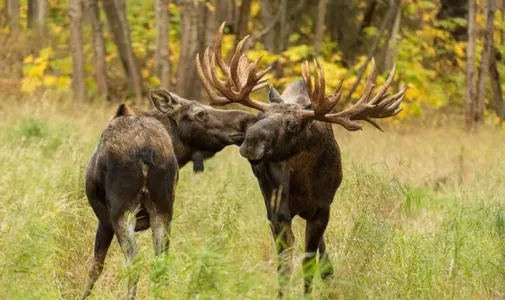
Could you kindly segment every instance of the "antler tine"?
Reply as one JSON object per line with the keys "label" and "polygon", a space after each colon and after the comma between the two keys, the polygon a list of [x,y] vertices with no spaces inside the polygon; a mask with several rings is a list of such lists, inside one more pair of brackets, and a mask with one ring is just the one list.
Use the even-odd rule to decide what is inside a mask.
{"label": "antler tine", "polygon": [[[269,78],[263,78],[271,68],[255,73],[259,59],[250,64],[247,58],[242,52],[248,36],[241,40],[235,49],[231,62],[229,67],[224,61],[222,55],[222,40],[225,23],[223,23],[218,30],[214,44],[214,51],[206,49],[202,67],[199,57],[197,57],[197,67],[199,76],[207,92],[211,98],[212,104],[221,105],[232,103],[237,103],[263,111],[267,108],[268,104],[251,99],[249,95],[253,91],[257,90],[266,86],[266,82]],[[217,71],[218,67],[222,70],[226,79],[222,80]],[[217,96],[216,89],[223,97]]]}
{"label": "antler tine", "polygon": [[222,57],[222,38],[224,30],[225,24],[227,22],[223,22],[219,28],[218,32],[217,32],[214,44],[214,54],[216,55],[216,59],[219,66],[225,75],[229,78],[230,76],[230,70],[229,68],[224,61]]}
{"label": "antler tine", "polygon": [[233,96],[231,92],[227,87],[227,82],[222,80],[218,78],[216,70],[216,55],[214,52],[211,58],[211,65],[210,69],[215,71],[209,71],[211,74],[211,78],[213,82],[213,84],[223,96],[227,98],[231,101],[233,101]]}
{"label": "antler tine", "polygon": [[[229,80],[233,83],[237,90],[241,89],[243,87],[241,81],[240,83],[240,79],[239,75],[244,75],[246,74],[238,74],[238,68],[239,62],[243,54],[242,49],[245,44],[249,38],[251,36],[247,35],[239,42],[232,57],[231,63],[230,66],[230,75]],[[248,77],[250,75],[248,74],[247,74]]]}
{"label": "antler tine", "polygon": [[307,63],[302,64],[302,75],[306,84],[313,106],[313,111],[305,110],[301,110],[297,113],[301,119],[311,119],[331,123],[339,124],[348,130],[353,131],[362,129],[362,124],[358,121],[365,121],[382,131],[383,129],[378,125],[374,119],[385,118],[393,116],[397,114],[402,110],[399,106],[403,99],[407,87],[404,85],[398,93],[392,95],[386,94],[387,89],[389,88],[393,80],[396,70],[394,66],[386,81],[380,88],[377,94],[370,100],[374,85],[376,70],[375,60],[371,61],[371,70],[367,78],[363,95],[358,102],[349,108],[343,111],[335,113],[329,113],[339,100],[342,93],[342,80],[338,85],[333,96],[327,98],[323,98],[319,104],[313,100],[319,101],[322,89],[324,94],[324,72],[322,67],[314,60],[315,89],[316,90],[312,91],[309,72]]}
{"label": "antler tine", "polygon": [[[223,97],[217,95],[213,90],[211,85],[209,81],[208,73],[206,74],[203,69],[200,61],[199,54],[197,54],[196,59],[197,72],[202,84],[204,87],[210,98],[210,102],[215,105],[219,106],[224,105],[229,103],[231,102],[227,99]],[[204,64],[209,65],[208,64],[208,55],[209,49],[208,47],[205,51],[204,58]],[[205,61],[207,61],[207,64],[206,63]]]}
{"label": "antler tine", "polygon": [[[391,84],[393,80],[394,76],[396,72],[396,67],[394,63],[391,71],[387,79],[384,84],[380,87],[379,91],[375,97],[370,101],[371,104],[375,104],[377,101],[381,99],[381,98],[384,94]],[[374,62],[374,60],[371,61]]]}
{"label": "antler tine", "polygon": [[319,81],[319,90],[317,96],[319,103],[322,106],[326,104],[325,101],[325,83],[324,70],[321,65],[316,61],[318,60],[314,60],[315,66],[318,70],[320,83]]}

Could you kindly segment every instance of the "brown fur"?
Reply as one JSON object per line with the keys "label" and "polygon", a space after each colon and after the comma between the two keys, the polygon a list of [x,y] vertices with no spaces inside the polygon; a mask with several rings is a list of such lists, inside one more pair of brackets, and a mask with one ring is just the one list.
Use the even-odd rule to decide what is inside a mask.
{"label": "brown fur", "polygon": [[305,239],[306,258],[303,263],[305,274],[305,292],[310,293],[313,272],[312,268],[318,251],[320,256],[319,262],[322,268],[321,275],[326,277],[332,274],[332,268],[326,249],[323,235],[329,219],[330,205],[342,179],[342,172],[340,152],[331,127],[327,123],[302,121],[297,115],[297,110],[311,108],[305,86],[302,82],[295,82],[289,86],[281,96],[274,90],[270,92],[271,103],[265,112],[260,113],[257,123],[248,128],[244,142],[240,148],[240,153],[251,161],[253,171],[258,180],[264,199],[279,257],[279,277],[281,286],[280,295],[291,273],[291,257],[294,238],[291,228],[292,219],[297,215],[307,220]]}
{"label": "brown fur", "polygon": [[[126,257],[127,265],[131,264],[137,252],[134,235],[134,231],[152,229],[155,253],[158,255],[167,252],[169,241],[170,223],[172,219],[174,197],[179,168],[194,160],[195,170],[203,171],[203,159],[211,157],[228,145],[239,144],[243,141],[245,129],[255,121],[255,117],[245,112],[217,110],[194,101],[190,101],[162,90],[153,90],[150,94],[152,100],[158,110],[152,112],[137,114],[125,105],[120,105],[106,129],[102,133],[100,141],[89,161],[86,174],[86,195],[99,221],[95,242],[94,259],[89,274],[89,280],[82,298],[89,297],[94,284],[102,272],[104,260],[113,237],[115,234]],[[128,298],[134,298],[138,278],[129,277]]]}

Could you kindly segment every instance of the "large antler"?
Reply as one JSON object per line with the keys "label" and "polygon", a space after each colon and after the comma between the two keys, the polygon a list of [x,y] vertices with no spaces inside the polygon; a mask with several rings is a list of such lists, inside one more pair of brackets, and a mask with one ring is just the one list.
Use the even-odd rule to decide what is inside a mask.
{"label": "large antler", "polygon": [[[233,55],[230,65],[227,65],[222,58],[222,38],[225,22],[220,27],[215,40],[213,52],[209,46],[205,51],[203,59],[203,68],[198,53],[196,59],[196,64],[199,77],[204,87],[210,98],[211,104],[219,106],[231,103],[237,103],[263,111],[267,108],[267,104],[250,98],[250,93],[266,86],[268,78],[262,78],[270,71],[270,67],[262,71],[257,71],[257,66],[262,57],[251,63],[250,64],[247,58],[242,52],[244,46],[248,40],[249,36],[244,37],[238,44]],[[217,73],[217,67],[219,67],[226,78],[224,81],[220,79]],[[216,93],[215,89],[220,92],[222,96],[220,96]]]}
{"label": "large antler", "polygon": [[325,96],[325,81],[323,68],[314,59],[314,90],[312,87],[312,81],[307,60],[302,65],[302,75],[305,82],[313,110],[302,110],[298,113],[302,119],[312,119],[325,122],[339,124],[351,131],[359,130],[363,127],[359,121],[366,121],[382,131],[382,129],[373,119],[387,118],[396,115],[403,109],[399,107],[407,88],[405,84],[396,95],[384,94],[391,84],[395,74],[395,67],[394,65],[386,81],[379,89],[377,94],[372,98],[371,97],[374,84],[376,70],[374,59],[371,63],[371,71],[368,77],[365,85],[364,94],[358,102],[349,108],[340,112],[334,113],[330,113],[340,99],[342,94],[342,80],[338,85],[334,94],[329,96]]}

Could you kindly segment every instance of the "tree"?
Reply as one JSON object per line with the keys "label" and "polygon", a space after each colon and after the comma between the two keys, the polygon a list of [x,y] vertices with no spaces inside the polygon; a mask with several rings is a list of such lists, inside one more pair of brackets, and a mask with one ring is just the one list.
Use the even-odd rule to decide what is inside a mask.
{"label": "tree", "polygon": [[248,34],[248,26],[251,8],[251,0],[242,0],[238,21],[238,28],[236,32],[236,44],[245,36]]}
{"label": "tree", "polygon": [[47,0],[28,0],[28,28],[34,30],[35,34],[35,43],[37,47],[40,47],[42,42],[44,41],[45,31],[45,25],[47,9]]}
{"label": "tree", "polygon": [[87,0],[87,7],[93,31],[93,41],[94,63],[94,78],[98,88],[98,92],[106,99],[108,99],[108,81],[106,65],[105,54],[105,44],[103,32],[103,26],[100,17],[98,2],[97,0]]}
{"label": "tree", "polygon": [[476,14],[477,6],[475,0],[468,0],[468,33],[467,54],[466,77],[466,84],[465,107],[465,121],[467,129],[470,130],[473,128],[474,112],[474,105],[476,97],[475,93],[476,87],[476,79],[475,72],[476,74],[475,54],[476,32]]}
{"label": "tree", "polygon": [[73,76],[72,81],[72,85],[74,93],[78,102],[82,104],[86,98],[86,88],[84,64],[82,30],[82,0],[70,0],[68,6],[68,12],[70,20],[70,46],[72,57],[72,72]]}
{"label": "tree", "polygon": [[198,99],[201,95],[200,82],[199,84],[194,61],[196,55],[199,51],[202,38],[202,28],[200,28],[205,11],[205,7],[201,3],[190,0],[180,0],[179,3],[181,7],[181,31],[180,35],[181,45],[180,56],[177,68],[176,80],[177,78],[176,92],[184,95],[189,98]]}
{"label": "tree", "polygon": [[157,33],[156,40],[156,48],[155,57],[156,67],[156,71],[160,79],[160,87],[164,89],[169,89],[170,85],[170,72],[169,49],[169,44],[168,46],[169,38],[169,11],[168,13],[169,0],[156,0],[155,5],[155,16],[156,14],[155,24]]}
{"label": "tree", "polygon": [[[396,15],[391,32],[389,40],[385,48],[384,57],[384,70],[390,70],[395,62],[398,50],[399,30],[400,32],[401,15],[402,11],[401,6],[401,1],[398,1],[398,4],[396,8]],[[393,3],[393,0],[389,1]]]}
{"label": "tree", "polygon": [[103,8],[106,14],[111,32],[112,32],[122,65],[128,80],[129,86],[133,89],[137,104],[142,103],[142,89],[140,71],[138,64],[138,60],[133,51],[131,44],[130,31],[126,16],[126,5],[125,0],[103,0]]}
{"label": "tree", "polygon": [[319,0],[317,17],[316,24],[316,28],[314,42],[314,53],[316,57],[319,56],[320,52],[320,48],[323,41],[324,33],[325,17],[326,13],[326,9],[328,2],[328,0]]}
{"label": "tree", "polygon": [[[262,34],[258,34],[257,37],[262,39],[263,44],[268,51],[274,52],[275,46],[275,37],[273,29],[277,23],[278,19],[273,23],[272,23],[270,28],[265,27],[263,30],[267,30]],[[261,0],[261,12],[262,20],[264,25],[274,21],[271,20],[273,18],[270,1],[268,0]],[[285,1],[287,0],[282,0]]]}
{"label": "tree", "polygon": [[498,54],[495,48],[493,48],[493,52],[490,57],[490,68],[489,72],[490,72],[491,85],[493,109],[494,109],[501,122],[505,121],[505,108],[503,99],[503,95],[501,86],[500,75],[498,71],[497,64],[497,58]]}
{"label": "tree", "polygon": [[474,113],[474,117],[476,122],[482,122],[484,112],[486,89],[486,81],[489,70],[490,62],[490,57],[493,52],[493,46],[494,44],[493,39],[494,27],[493,29],[494,16],[496,9],[496,0],[487,0],[486,19],[486,26],[484,34],[483,51],[482,50],[480,69],[479,83],[478,87],[477,100]]}
{"label": "tree", "polygon": [[19,29],[20,7],[20,1],[18,0],[6,0],[5,3],[5,9],[7,21],[9,25],[13,31],[17,31]]}

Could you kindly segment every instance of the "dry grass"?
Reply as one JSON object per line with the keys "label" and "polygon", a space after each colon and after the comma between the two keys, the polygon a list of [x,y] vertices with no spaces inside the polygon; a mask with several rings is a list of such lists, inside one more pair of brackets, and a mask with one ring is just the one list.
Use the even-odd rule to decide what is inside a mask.
{"label": "dry grass", "polygon": [[[401,129],[389,128],[384,135],[368,127],[362,132],[350,133],[337,129],[336,135],[343,151],[344,181],[335,198],[327,238],[336,276],[328,282],[316,281],[314,296],[320,299],[402,298],[459,299],[503,299],[505,295],[505,160],[503,154],[505,134],[492,128],[485,128],[469,136],[452,125],[439,128],[405,124]],[[83,290],[92,251],[96,221],[83,192],[83,169],[113,109],[95,106],[77,109],[64,101],[51,102],[43,98],[37,102],[3,101],[0,105],[0,167],[3,171],[0,180],[0,295],[2,299],[76,299]],[[139,284],[139,299],[162,297],[174,299],[274,299],[277,286],[274,249],[259,189],[247,163],[233,146],[206,163],[205,174],[195,176],[188,167],[182,170],[177,193],[170,254],[166,261],[153,261],[150,232],[139,233],[141,280]],[[115,299],[125,294],[126,286],[123,255],[114,241],[103,274],[94,290],[96,299]],[[301,260],[304,223],[298,218],[295,223],[297,266]],[[292,299],[301,298],[301,272],[299,267],[293,282]],[[158,288],[153,282],[159,281],[166,270],[170,284],[169,288]]]}

